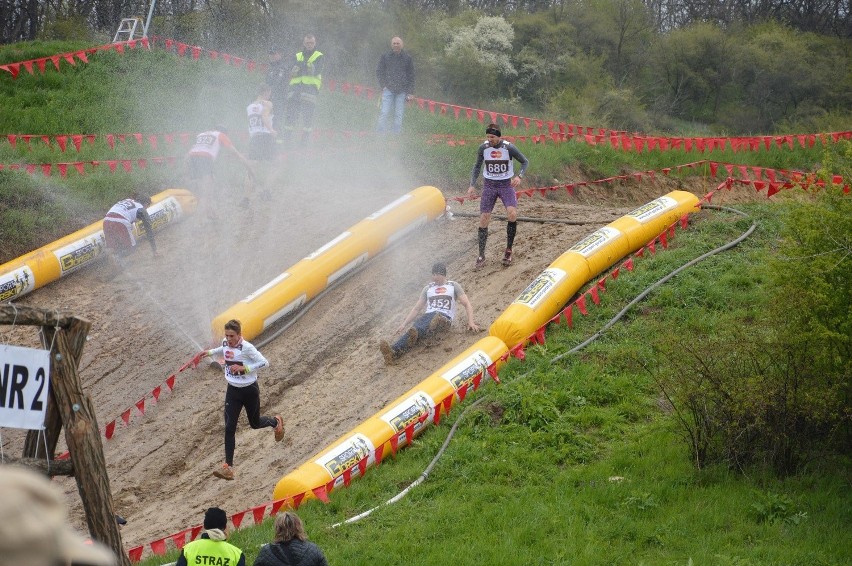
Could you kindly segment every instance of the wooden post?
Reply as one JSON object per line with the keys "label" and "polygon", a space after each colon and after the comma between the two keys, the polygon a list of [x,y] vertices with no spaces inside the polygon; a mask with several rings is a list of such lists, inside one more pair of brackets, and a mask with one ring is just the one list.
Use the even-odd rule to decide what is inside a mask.
{"label": "wooden post", "polygon": [[86,515],[87,524],[92,537],[110,547],[116,555],[119,566],[130,566],[130,560],[123,547],[115,516],[111,491],[99,429],[91,399],[84,393],[77,369],[91,324],[87,321],[69,314],[12,305],[0,305],[0,324],[19,324],[38,325],[51,329],[44,332],[46,336],[52,332],[51,364],[52,368],[50,386],[55,406],[65,430],[65,438],[70,453],[76,481]]}

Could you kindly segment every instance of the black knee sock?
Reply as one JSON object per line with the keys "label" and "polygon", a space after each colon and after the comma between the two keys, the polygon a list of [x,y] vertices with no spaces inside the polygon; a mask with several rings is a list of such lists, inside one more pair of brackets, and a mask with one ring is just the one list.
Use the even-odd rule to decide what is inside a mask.
{"label": "black knee sock", "polygon": [[484,228],[480,227],[478,230],[479,257],[484,257],[485,253],[485,249],[488,236],[488,228]]}
{"label": "black knee sock", "polygon": [[512,249],[514,239],[516,234],[517,226],[517,221],[512,222],[507,222],[507,248]]}

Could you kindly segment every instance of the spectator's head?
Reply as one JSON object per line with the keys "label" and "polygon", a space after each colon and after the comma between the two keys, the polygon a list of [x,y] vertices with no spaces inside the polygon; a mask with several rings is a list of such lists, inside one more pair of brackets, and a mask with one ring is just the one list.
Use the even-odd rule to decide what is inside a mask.
{"label": "spectator's head", "polygon": [[224,510],[217,507],[210,507],[205,513],[203,527],[205,530],[218,529],[224,531],[227,526],[227,516]]}
{"label": "spectator's head", "polygon": [[112,552],[105,546],[99,543],[88,543],[68,525],[67,515],[61,493],[45,478],[28,470],[7,466],[0,466],[0,554],[2,563],[41,566],[83,566],[114,566],[117,562]]}
{"label": "spectator's head", "polygon": [[314,35],[310,34],[306,34],[303,39],[303,47],[308,51],[313,51],[316,46],[316,39]]}
{"label": "spectator's head", "polygon": [[277,515],[274,524],[275,533],[274,538],[274,543],[286,542],[295,539],[303,541],[308,538],[305,532],[303,524],[300,518],[294,513],[288,511]]}
{"label": "spectator's head", "polygon": [[394,53],[400,53],[404,46],[403,40],[399,37],[393,37],[391,41],[391,46]]}

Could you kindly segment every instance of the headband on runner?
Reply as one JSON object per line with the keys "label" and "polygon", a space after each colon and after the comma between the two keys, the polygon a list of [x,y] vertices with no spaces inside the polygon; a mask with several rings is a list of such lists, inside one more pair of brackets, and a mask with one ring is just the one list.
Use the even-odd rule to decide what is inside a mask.
{"label": "headband on runner", "polygon": [[501,137],[501,132],[498,128],[490,127],[488,129],[487,127],[485,133],[487,134],[494,135],[500,137]]}

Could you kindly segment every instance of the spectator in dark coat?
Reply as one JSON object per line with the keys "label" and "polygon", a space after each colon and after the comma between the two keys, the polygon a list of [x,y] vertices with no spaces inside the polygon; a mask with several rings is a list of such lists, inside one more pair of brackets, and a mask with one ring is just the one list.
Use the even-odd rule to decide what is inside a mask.
{"label": "spectator in dark coat", "polygon": [[403,40],[399,37],[394,37],[391,42],[392,50],[382,55],[377,68],[377,76],[379,84],[382,90],[381,111],[376,131],[383,132],[388,131],[388,119],[392,106],[394,109],[394,121],[392,129],[393,133],[400,133],[406,101],[412,99],[415,82],[414,65],[411,57],[403,48]]}
{"label": "spectator in dark coat", "polygon": [[254,566],[328,566],[325,556],[319,547],[308,540],[301,519],[293,512],[280,513],[276,518],[274,525],[275,533],[273,542],[262,546],[257,557],[254,562]]}

